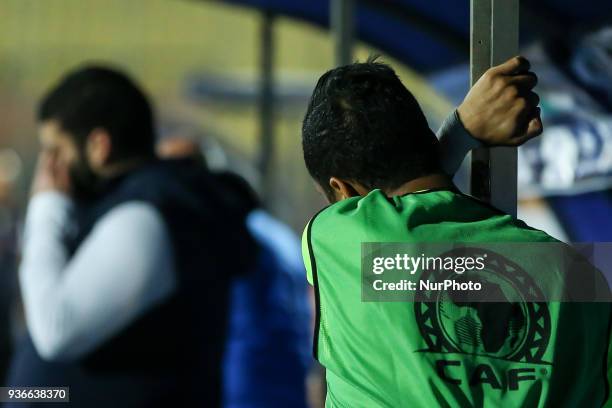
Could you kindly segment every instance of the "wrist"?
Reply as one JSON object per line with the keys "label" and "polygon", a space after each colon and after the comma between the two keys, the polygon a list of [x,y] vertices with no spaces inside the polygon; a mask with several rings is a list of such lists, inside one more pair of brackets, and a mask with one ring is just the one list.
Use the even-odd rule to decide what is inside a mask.
{"label": "wrist", "polygon": [[479,136],[478,130],[472,124],[469,120],[466,122],[460,111],[460,106],[452,112],[447,119],[446,124],[447,129],[452,130],[448,133],[452,134],[455,141],[459,145],[464,149],[469,151],[470,150],[484,146],[484,142]]}
{"label": "wrist", "polygon": [[57,191],[41,191],[32,196],[28,205],[25,222],[24,234],[27,236],[29,231],[38,228],[38,226],[44,225],[55,230],[64,231],[70,221],[70,215],[73,209],[73,202],[67,195]]}
{"label": "wrist", "polygon": [[461,104],[460,106],[455,109],[454,113],[454,117],[457,123],[457,126],[461,126],[465,133],[469,135],[473,139],[479,143],[483,143],[480,133],[478,125],[472,121],[472,115],[469,114]]}
{"label": "wrist", "polygon": [[446,118],[438,132],[440,155],[443,170],[449,175],[453,175],[459,167],[465,156],[470,150],[482,146],[478,140],[468,133],[455,110]]}

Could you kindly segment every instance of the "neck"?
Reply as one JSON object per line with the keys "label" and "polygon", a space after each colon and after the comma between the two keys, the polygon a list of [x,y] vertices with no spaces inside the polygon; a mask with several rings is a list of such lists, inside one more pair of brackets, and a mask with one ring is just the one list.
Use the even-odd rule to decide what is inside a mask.
{"label": "neck", "polygon": [[390,197],[408,194],[424,190],[454,188],[454,185],[451,180],[447,175],[441,173],[437,173],[417,178],[406,183],[405,183],[396,189],[384,192]]}

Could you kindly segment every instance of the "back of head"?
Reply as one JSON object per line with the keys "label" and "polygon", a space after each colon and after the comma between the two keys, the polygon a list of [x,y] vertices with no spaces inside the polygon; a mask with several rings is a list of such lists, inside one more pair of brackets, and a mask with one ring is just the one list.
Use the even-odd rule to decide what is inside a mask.
{"label": "back of head", "polygon": [[100,66],[87,66],[70,72],[42,98],[38,112],[38,121],[54,120],[73,137],[78,146],[83,147],[91,131],[97,128],[103,128],[110,134],[112,145],[111,161],[153,156],[155,139],[153,113],[147,97],[131,79],[117,70]]}
{"label": "back of head", "polygon": [[356,63],[330,70],[319,79],[311,98],[303,123],[302,138],[305,163],[311,175],[324,190],[328,196],[332,193],[328,183],[331,176],[357,182],[370,189],[394,189],[411,180],[439,171],[437,140],[430,128],[422,111],[415,98],[404,86],[396,74],[388,65],[369,60],[364,63]]}

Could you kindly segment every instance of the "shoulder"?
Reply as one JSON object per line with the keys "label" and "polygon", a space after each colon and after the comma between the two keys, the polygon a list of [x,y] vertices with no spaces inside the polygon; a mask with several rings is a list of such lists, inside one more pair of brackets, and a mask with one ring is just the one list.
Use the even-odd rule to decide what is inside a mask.
{"label": "shoulder", "polygon": [[247,217],[246,220],[248,230],[259,244],[270,252],[276,257],[281,259],[283,265],[288,265],[295,269],[301,269],[300,248],[300,243],[296,234],[292,231],[290,227],[274,217],[267,212],[261,209],[253,210]]}
{"label": "shoulder", "polygon": [[284,241],[286,240],[295,242],[298,239],[291,229],[285,224],[264,210],[260,209],[256,209],[248,214],[246,220],[249,231],[258,238],[265,240]]}
{"label": "shoulder", "polygon": [[97,235],[101,234],[121,237],[138,236],[140,242],[145,242],[155,238],[166,234],[164,221],[158,209],[153,205],[145,201],[127,201],[116,206],[111,209],[95,223],[92,233]]}
{"label": "shoulder", "polygon": [[379,190],[374,190],[365,196],[349,198],[323,208],[310,219],[305,228],[302,237],[302,250],[307,269],[314,256],[314,252],[318,253],[322,250],[341,247],[347,243],[352,244],[367,241],[368,227],[386,211],[392,210],[393,206],[385,195]]}
{"label": "shoulder", "polygon": [[383,192],[377,189],[364,196],[354,197],[339,201],[322,209],[312,217],[307,226],[313,229],[315,224],[318,229],[326,226],[330,226],[337,229],[340,224],[350,223],[381,212],[388,211],[393,209],[393,203]]}

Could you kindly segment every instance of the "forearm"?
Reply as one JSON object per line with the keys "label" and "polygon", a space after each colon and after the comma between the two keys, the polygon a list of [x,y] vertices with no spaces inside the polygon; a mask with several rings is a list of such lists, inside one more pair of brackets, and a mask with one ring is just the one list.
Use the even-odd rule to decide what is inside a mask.
{"label": "forearm", "polygon": [[145,203],[127,203],[112,210],[100,220],[70,259],[62,245],[62,231],[67,221],[58,202],[45,201],[33,199],[27,220],[23,262],[19,272],[28,328],[39,354],[47,360],[65,360],[77,358],[91,351],[127,326],[152,307],[165,299],[174,292],[176,285],[174,273],[172,251],[165,225],[155,209]]}
{"label": "forearm", "polygon": [[44,192],[34,196],[29,205],[27,213],[24,234],[22,261],[19,270],[19,278],[22,297],[29,331],[41,354],[48,354],[48,342],[40,340],[52,337],[58,338],[63,331],[63,326],[70,317],[63,315],[64,309],[59,306],[60,300],[57,295],[62,277],[62,272],[68,262],[68,254],[63,242],[73,204],[68,197],[60,193],[54,192]]}
{"label": "forearm", "polygon": [[464,127],[455,109],[445,120],[438,131],[437,135],[440,142],[440,157],[442,168],[448,175],[453,176],[459,168],[465,157],[469,151],[482,145],[478,140],[471,136],[469,132]]}

